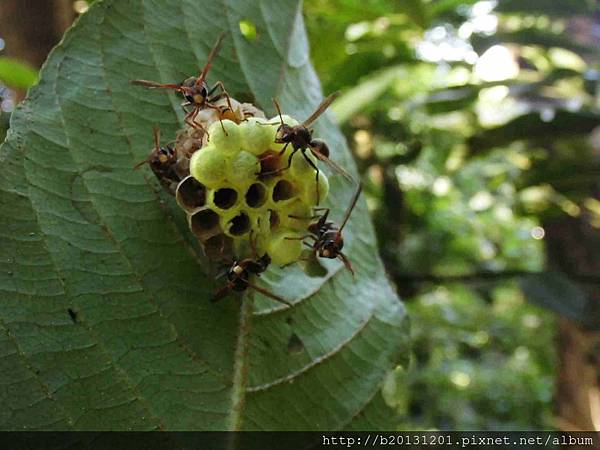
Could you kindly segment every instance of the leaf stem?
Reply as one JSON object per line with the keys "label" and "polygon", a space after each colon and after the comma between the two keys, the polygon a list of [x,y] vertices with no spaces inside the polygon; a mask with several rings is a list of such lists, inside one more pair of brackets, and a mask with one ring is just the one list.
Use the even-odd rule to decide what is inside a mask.
{"label": "leaf stem", "polygon": [[242,415],[244,404],[248,377],[250,338],[251,321],[254,307],[254,292],[250,289],[248,289],[242,301],[240,312],[239,332],[234,357],[234,366],[232,396],[232,408],[229,419],[228,429],[232,431],[240,431],[242,423]]}

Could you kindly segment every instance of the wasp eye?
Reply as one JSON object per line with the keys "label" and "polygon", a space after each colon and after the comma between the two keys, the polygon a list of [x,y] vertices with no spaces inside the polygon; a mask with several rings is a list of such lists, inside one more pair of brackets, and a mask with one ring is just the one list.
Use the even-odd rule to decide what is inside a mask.
{"label": "wasp eye", "polygon": [[285,136],[287,134],[286,131],[283,126],[281,126],[277,129],[276,136],[276,140],[282,140]]}
{"label": "wasp eye", "polygon": [[161,152],[170,158],[174,156],[175,155],[175,151],[173,147],[169,146],[167,146],[161,148]]}
{"label": "wasp eye", "polygon": [[208,98],[208,92],[206,87],[204,86],[202,87],[200,92],[202,96],[206,98],[207,96]]}
{"label": "wasp eye", "polygon": [[189,88],[195,85],[196,82],[196,78],[194,77],[190,77],[186,79],[181,83],[182,88],[183,87],[187,87]]}

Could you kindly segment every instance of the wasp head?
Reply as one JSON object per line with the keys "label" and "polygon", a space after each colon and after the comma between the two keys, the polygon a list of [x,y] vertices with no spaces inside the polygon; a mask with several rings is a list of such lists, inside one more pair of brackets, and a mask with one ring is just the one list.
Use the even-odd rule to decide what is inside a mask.
{"label": "wasp head", "polygon": [[161,147],[155,150],[155,154],[152,159],[152,163],[156,165],[164,166],[169,165],[177,161],[177,157],[175,149],[172,146],[168,145],[167,146]]}
{"label": "wasp head", "polygon": [[275,138],[275,143],[287,143],[292,141],[294,136],[294,128],[287,124],[283,123],[278,127]]}
{"label": "wasp head", "polygon": [[257,261],[261,267],[261,272],[264,272],[270,264],[271,263],[271,259],[269,255],[266,253],[261,257],[257,260]]}
{"label": "wasp head", "polygon": [[319,256],[326,258],[333,259],[338,257],[343,247],[344,243],[342,235],[339,231],[333,231],[326,234],[323,238],[323,243],[319,247]]}
{"label": "wasp head", "polygon": [[181,84],[181,92],[186,100],[193,105],[203,105],[206,100],[208,96],[208,90],[205,82],[201,82],[203,83],[198,84],[198,77],[191,77],[184,80]]}

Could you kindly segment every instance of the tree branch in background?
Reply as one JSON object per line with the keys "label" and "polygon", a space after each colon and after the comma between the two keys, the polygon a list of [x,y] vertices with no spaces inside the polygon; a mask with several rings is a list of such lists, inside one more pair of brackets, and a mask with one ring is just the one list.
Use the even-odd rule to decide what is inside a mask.
{"label": "tree branch in background", "polygon": [[[409,283],[436,283],[441,284],[455,282],[470,282],[493,281],[526,276],[531,275],[538,275],[545,272],[537,272],[517,270],[509,270],[505,271],[484,271],[467,274],[453,275],[415,274],[397,273],[389,272],[396,284]],[[600,284],[600,276],[591,275],[576,273],[565,273],[569,278],[585,284]]]}
{"label": "tree branch in background", "polygon": [[[559,360],[557,390],[555,397],[555,405],[558,418],[583,430],[600,430],[600,414],[597,403],[600,375],[600,358],[598,357],[600,345],[600,332],[587,329],[562,316],[558,323],[558,346]],[[543,224],[547,232],[547,250],[550,267],[565,271],[579,271],[588,274],[600,274],[600,233],[582,216],[576,218],[570,217],[562,217]],[[596,287],[579,284],[594,308],[588,313],[597,317],[600,311],[600,290]],[[591,191],[597,192],[597,187],[592,187]]]}
{"label": "tree branch in background", "polygon": [[[0,4],[0,36],[5,42],[4,54],[26,62],[37,68],[41,67],[51,49],[59,42],[64,32],[70,25],[76,16],[72,4],[72,0],[2,0]],[[24,98],[24,91],[20,90],[17,94],[17,102]]]}

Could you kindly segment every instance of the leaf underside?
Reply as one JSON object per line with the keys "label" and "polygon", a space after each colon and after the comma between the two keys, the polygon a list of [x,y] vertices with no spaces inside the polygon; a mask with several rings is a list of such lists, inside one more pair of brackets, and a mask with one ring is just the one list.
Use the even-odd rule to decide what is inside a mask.
{"label": "leaf underside", "polygon": [[[271,115],[271,97],[278,97],[285,112],[299,118],[307,117],[323,96],[311,63],[298,1],[192,0],[108,0],[96,3],[67,34],[43,68],[40,82],[13,116],[10,132],[0,151],[0,291],[0,429],[123,430],[325,430],[393,427],[393,422],[379,391],[383,377],[406,355],[406,323],[404,309],[385,278],[365,204],[361,200],[345,232],[346,250],[358,273],[355,281],[336,260],[327,265],[327,277],[310,278],[297,267],[270,270],[262,276],[262,285],[295,303],[290,310],[257,295],[255,300],[230,297],[214,305],[207,300],[217,285],[174,200],[164,193],[148,168],[132,172],[132,165],[146,157],[151,146],[153,124],[158,124],[166,141],[182,124],[181,100],[172,93],[146,90],[129,85],[129,80],[140,78],[173,83],[198,72],[219,32],[228,31],[226,42],[210,73],[208,82],[223,81],[234,98],[252,98]],[[326,115],[315,124],[315,135],[327,138],[336,161],[354,170],[343,136]],[[340,220],[354,187],[332,175],[330,202],[333,219]],[[238,31],[241,19],[255,24],[258,38],[248,41]]]}

